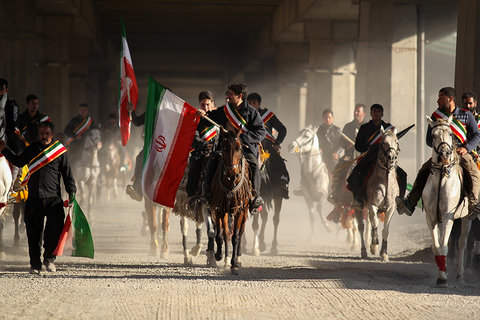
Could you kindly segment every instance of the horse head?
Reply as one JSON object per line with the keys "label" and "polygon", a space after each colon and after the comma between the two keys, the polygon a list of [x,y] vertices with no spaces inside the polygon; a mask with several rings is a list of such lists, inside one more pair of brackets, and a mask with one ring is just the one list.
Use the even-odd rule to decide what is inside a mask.
{"label": "horse head", "polygon": [[382,138],[379,151],[380,156],[379,157],[379,161],[383,162],[383,166],[390,171],[393,170],[396,166],[398,158],[399,148],[398,139],[396,135],[398,129],[394,128],[385,131],[383,127],[381,127],[381,131],[383,135]]}
{"label": "horse head", "polygon": [[438,119],[435,121],[427,116],[427,122],[431,128],[432,144],[432,153],[433,151],[432,160],[433,162],[438,164],[449,165],[454,159],[457,154],[453,152],[454,146],[452,132],[450,126],[452,122],[453,118],[451,115],[448,119]]}
{"label": "horse head", "polygon": [[294,141],[290,143],[288,148],[290,153],[299,155],[305,153],[312,151],[315,146],[315,139],[318,145],[318,140],[316,137],[316,133],[318,130],[319,126],[309,125],[302,130],[301,130],[298,137]]}
{"label": "horse head", "polygon": [[223,174],[229,181],[234,182],[238,178],[239,178],[242,165],[242,144],[240,138],[242,132],[240,128],[239,130],[233,131],[221,131],[220,136],[220,143],[222,155],[223,169]]}
{"label": "horse head", "polygon": [[101,133],[99,129],[93,128],[87,134],[87,135],[84,140],[84,148],[85,150],[94,151],[98,151],[100,150],[102,146],[101,139]]}

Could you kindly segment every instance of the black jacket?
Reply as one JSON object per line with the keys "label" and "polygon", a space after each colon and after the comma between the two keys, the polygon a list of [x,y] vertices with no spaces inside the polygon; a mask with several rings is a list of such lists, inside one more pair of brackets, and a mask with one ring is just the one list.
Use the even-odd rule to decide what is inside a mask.
{"label": "black jacket", "polygon": [[[264,125],[260,115],[256,109],[249,105],[244,101],[239,110],[239,114],[245,119],[248,132],[241,134],[240,138],[241,138],[243,146],[243,153],[248,152],[256,156],[258,155],[258,144],[265,139],[266,133]],[[225,113],[225,105],[211,112],[209,118],[218,124],[225,127],[229,121]],[[207,125],[208,121],[203,118],[200,123]]]}
{"label": "black jacket", "polygon": [[46,114],[38,112],[33,118],[29,116],[28,110],[25,110],[19,117],[17,121],[16,126],[20,131],[25,139],[29,144],[39,140],[38,131],[38,126],[40,122],[43,118],[47,116]]}
{"label": "black jacket", "polygon": [[144,125],[145,123],[145,112],[143,113],[139,116],[136,115],[135,111],[132,111],[132,121],[134,125],[138,127]]}
{"label": "black jacket", "polygon": [[[366,123],[366,122],[359,123],[355,120],[353,120],[345,125],[342,131],[343,135],[344,134],[354,142],[355,142],[357,134],[359,131],[360,127]],[[348,142],[345,138],[341,137],[340,136],[339,142],[340,146],[345,150],[345,156],[349,156],[347,157],[353,158],[354,153],[354,149],[350,142]],[[352,148],[348,147],[352,146]]]}
{"label": "black jacket", "polygon": [[[275,144],[279,145],[283,142],[285,138],[287,133],[287,129],[283,124],[276,116],[277,115],[274,115],[265,123],[264,124],[267,129],[269,133],[273,134],[273,129],[275,129],[278,133],[278,134],[275,140]],[[260,109],[259,112],[262,117],[268,110],[269,109]],[[269,141],[267,144],[270,143],[270,140],[266,140]]]}
{"label": "black jacket", "polygon": [[[66,127],[65,126],[64,132],[67,137],[70,137],[75,138],[75,135],[74,130],[81,124],[84,119],[83,120],[82,116],[78,115],[70,120]],[[93,117],[92,120],[92,124],[91,124],[89,129],[94,127]],[[84,134],[85,134],[89,131],[87,130]]]}
{"label": "black jacket", "polygon": [[[202,132],[213,125],[209,122],[204,120],[200,122],[195,133],[194,139],[192,143],[192,150],[191,155],[196,158],[199,158],[204,156],[208,156],[211,152],[215,151],[215,148],[217,143],[219,130],[217,130],[217,135],[208,141],[201,140]],[[212,111],[208,111],[206,115],[207,117],[211,118]]]}
{"label": "black jacket", "polygon": [[361,126],[357,135],[355,142],[355,148],[358,152],[362,153],[368,150],[370,145],[370,140],[374,138],[380,131],[381,125],[385,129],[392,125],[389,123],[385,123],[383,120],[380,125],[376,126],[371,119],[369,122]]}
{"label": "black jacket", "polygon": [[23,144],[20,138],[15,132],[15,126],[18,119],[19,113],[19,109],[18,105],[14,99],[7,96],[7,100],[5,106],[5,115],[6,125],[5,130],[6,140],[7,146],[15,152],[21,152],[23,149]]}
{"label": "black jacket", "polygon": [[[62,176],[66,191],[69,195],[76,192],[76,186],[68,160],[67,151],[48,164],[44,166],[32,174],[28,182],[29,194],[29,199],[32,198],[38,199],[56,197],[61,197],[60,178]],[[27,164],[48,146],[44,147],[40,142],[34,142],[26,148],[24,152],[16,156],[12,151],[7,148],[3,150],[3,154],[11,163],[20,168]]]}

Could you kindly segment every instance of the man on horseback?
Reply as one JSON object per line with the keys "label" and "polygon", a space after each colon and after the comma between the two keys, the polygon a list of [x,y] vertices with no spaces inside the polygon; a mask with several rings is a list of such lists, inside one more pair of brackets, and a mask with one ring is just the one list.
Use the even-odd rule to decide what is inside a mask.
{"label": "man on horseback", "polygon": [[[278,186],[278,190],[281,197],[288,200],[288,185],[290,178],[285,164],[285,160],[280,156],[280,146],[284,139],[287,133],[287,129],[274,113],[265,108],[260,108],[261,104],[261,96],[257,93],[250,93],[247,98],[247,102],[258,111],[264,123],[266,131],[266,137],[262,142],[263,149],[270,154],[270,161],[276,164],[276,169],[269,173],[269,178],[274,186]],[[273,134],[273,130],[278,132],[276,139]]]}
{"label": "man on horseback", "polygon": [[[353,144],[342,136],[339,141],[340,146],[344,149],[344,154],[335,167],[332,174],[332,192],[327,200],[333,204],[338,202],[337,196],[341,191],[341,189],[345,182],[350,167],[349,163],[353,162],[355,151],[355,145]],[[362,125],[367,124],[364,120],[366,113],[366,106],[363,104],[359,104],[355,105],[354,118],[355,119],[345,125],[342,131],[343,134],[348,137],[351,141],[355,141],[358,132]]]}
{"label": "man on horseback", "polygon": [[341,149],[339,145],[340,133],[341,132],[339,127],[333,124],[334,117],[333,116],[333,111],[329,109],[323,110],[323,123],[317,131],[317,135],[319,142],[320,149],[322,150],[322,156],[325,163],[327,167],[329,173],[331,173],[336,165],[339,158],[339,153]]}
{"label": "man on horseback", "polygon": [[13,152],[18,153],[22,151],[22,143],[20,139],[15,132],[15,124],[18,120],[19,108],[17,102],[7,94],[8,90],[8,84],[7,80],[0,78],[0,113],[1,111],[0,117],[5,117],[5,127],[0,127],[0,136],[6,135],[6,142],[8,146]]}
{"label": "man on horseback", "polygon": [[[470,174],[472,184],[471,191],[467,194],[469,205],[469,217],[474,220],[480,211],[480,206],[478,203],[478,193],[480,189],[480,174],[475,161],[471,154],[479,144],[480,140],[480,131],[474,117],[470,111],[466,109],[461,109],[456,106],[455,99],[456,92],[454,88],[450,87],[440,89],[437,102],[438,108],[433,114],[431,118],[434,120],[442,118],[447,118],[451,115],[453,116],[452,129],[456,142],[456,151],[460,156],[460,164],[464,170]],[[412,215],[415,209],[417,203],[421,197],[431,169],[432,162],[430,158],[422,167],[419,171],[416,178],[412,189],[406,199],[399,197],[396,198],[397,210],[400,214]],[[426,141],[428,146],[432,147],[431,127],[428,127]],[[465,182],[470,179],[464,179]]]}
{"label": "man on horseback", "polygon": [[[192,149],[189,160],[189,168],[186,189],[187,195],[190,199],[197,194],[202,171],[203,171],[212,152],[215,152],[215,148],[218,138],[218,128],[210,123],[206,122],[201,122],[197,128],[192,146]],[[206,112],[206,116],[210,117],[211,114],[215,107],[213,95],[210,91],[201,91],[198,96],[199,104],[199,109]]]}
{"label": "man on horseback", "polygon": [[[227,104],[211,112],[209,118],[227,130],[243,130],[241,136],[243,155],[247,161],[250,168],[250,176],[253,190],[249,208],[252,215],[258,213],[261,209],[264,202],[259,194],[261,178],[258,166],[258,145],[265,139],[266,133],[262,119],[259,113],[251,106],[246,102],[246,85],[242,83],[228,85],[227,96]],[[202,188],[203,196],[203,200],[209,202],[211,199],[211,183],[222,153],[217,150],[209,159],[206,170],[206,176]],[[205,116],[206,112],[202,110],[198,110],[198,115]],[[202,119],[201,123],[208,120]]]}
{"label": "man on horseback", "polygon": [[42,122],[51,120],[46,114],[39,112],[39,98],[32,94],[31,94],[26,97],[26,110],[22,113],[20,115],[16,124],[17,133],[24,143],[24,148],[30,144],[39,140],[38,131],[38,125]]}
{"label": "man on horseback", "polygon": [[0,150],[7,159],[17,167],[22,167],[28,163],[30,174],[27,179],[29,194],[25,209],[25,222],[27,233],[31,269],[30,273],[39,274],[42,268],[41,253],[42,235],[44,242],[43,264],[48,272],[56,272],[54,261],[56,257],[53,254],[58,242],[63,228],[65,215],[61,196],[60,177],[62,177],[67,192],[71,200],[76,190],[75,183],[69,163],[65,148],[59,141],[53,142],[53,135],[54,126],[52,122],[47,121],[39,124],[39,135],[40,141],[34,142],[26,148],[24,152],[17,155],[7,148],[5,142],[0,139]]}
{"label": "man on horseback", "polygon": [[[382,120],[384,109],[380,104],[373,104],[370,109],[370,114],[372,118],[368,123],[362,125],[359,130],[355,142],[355,150],[361,153],[365,153],[358,161],[347,180],[354,197],[354,207],[358,209],[363,209],[363,205],[366,194],[364,188],[368,179],[369,173],[376,161],[379,149],[379,143],[381,140],[382,135],[381,128],[388,130],[394,128],[390,123],[386,123]],[[406,186],[406,172],[398,166],[397,169],[397,177],[401,196],[405,192]]]}
{"label": "man on horseback", "polygon": [[93,127],[93,120],[89,114],[88,106],[85,102],[79,105],[78,110],[79,115],[71,119],[65,128],[64,132],[67,138],[65,144],[69,147],[69,151],[73,160],[72,165],[79,159],[82,151],[82,146],[84,135],[89,129]]}

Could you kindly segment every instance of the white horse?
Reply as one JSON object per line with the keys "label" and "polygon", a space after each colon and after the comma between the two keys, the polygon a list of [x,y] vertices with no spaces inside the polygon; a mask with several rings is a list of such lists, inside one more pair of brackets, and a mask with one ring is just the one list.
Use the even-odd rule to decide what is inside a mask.
{"label": "white horse", "polygon": [[78,187],[78,197],[83,205],[87,205],[87,213],[90,218],[91,216],[91,207],[93,204],[96,191],[97,183],[100,172],[100,165],[98,153],[102,146],[100,129],[92,128],[87,134],[83,143],[82,153],[77,165],[75,177]]}
{"label": "white horse", "polygon": [[314,205],[316,202],[316,209],[326,230],[330,232],[330,228],[328,222],[322,214],[322,207],[326,200],[328,195],[329,175],[325,164],[322,160],[322,157],[316,132],[319,127],[310,125],[300,131],[300,135],[288,146],[290,152],[299,156],[301,175],[301,183],[303,195],[308,206],[311,225],[311,230],[310,237],[314,232]]}
{"label": "white horse", "polygon": [[454,219],[461,219],[462,225],[458,246],[457,257],[457,280],[460,284],[464,284],[464,257],[468,234],[471,226],[471,221],[466,217],[468,213],[468,202],[462,193],[462,170],[459,164],[459,158],[454,147],[452,133],[450,126],[452,120],[452,116],[446,120],[441,119],[434,121],[429,117],[426,118],[432,130],[432,168],[422,195],[426,216],[427,225],[432,237],[432,248],[438,268],[437,286],[442,287],[447,287],[446,258],[448,251],[448,243]]}
{"label": "white horse", "polygon": [[[387,243],[391,219],[395,210],[395,197],[399,195],[399,189],[396,171],[399,148],[396,133],[396,129],[384,131],[383,127],[381,127],[382,137],[380,144],[376,163],[366,185],[366,200],[365,205],[368,210],[368,218],[371,224],[371,237],[370,252],[374,255],[377,253],[379,244],[377,228],[378,230],[379,221],[377,212],[385,212],[384,225],[382,232],[382,246],[380,252],[381,259],[385,262],[389,261],[387,250]],[[364,227],[363,212],[357,212],[358,227],[361,239],[361,255],[363,259],[367,258],[367,254]]]}

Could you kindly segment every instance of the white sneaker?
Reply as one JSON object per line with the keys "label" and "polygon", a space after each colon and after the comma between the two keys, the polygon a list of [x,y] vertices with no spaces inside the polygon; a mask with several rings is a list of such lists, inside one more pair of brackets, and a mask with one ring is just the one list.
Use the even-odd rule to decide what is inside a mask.
{"label": "white sneaker", "polygon": [[50,272],[56,272],[56,268],[53,262],[48,262],[44,263],[45,266],[47,271]]}

